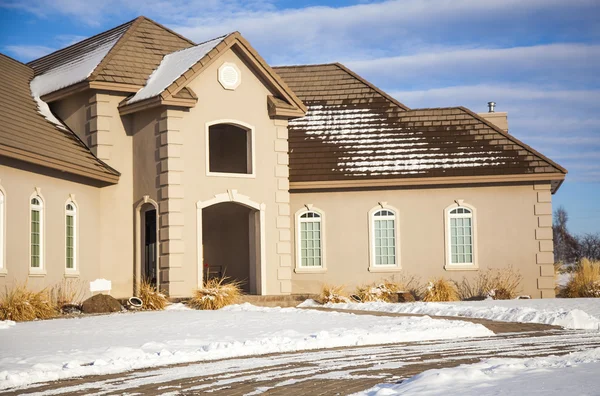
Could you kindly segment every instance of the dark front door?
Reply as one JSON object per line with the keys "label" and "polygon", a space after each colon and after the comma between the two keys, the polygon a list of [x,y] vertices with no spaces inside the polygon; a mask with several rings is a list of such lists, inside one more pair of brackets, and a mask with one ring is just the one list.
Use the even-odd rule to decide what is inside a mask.
{"label": "dark front door", "polygon": [[150,210],[145,212],[145,240],[144,242],[145,252],[144,272],[141,277],[153,285],[156,285],[157,276],[156,271],[157,250],[156,247],[156,210]]}

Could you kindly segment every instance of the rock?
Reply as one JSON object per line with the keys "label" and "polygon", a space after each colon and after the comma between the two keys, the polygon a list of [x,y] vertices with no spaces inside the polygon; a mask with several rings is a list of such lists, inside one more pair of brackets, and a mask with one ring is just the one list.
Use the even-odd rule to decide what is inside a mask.
{"label": "rock", "polygon": [[66,304],[61,307],[61,313],[66,315],[81,314],[82,312],[81,307],[75,304]]}
{"label": "rock", "polygon": [[120,312],[122,309],[122,307],[118,300],[109,295],[97,294],[84,301],[82,304],[81,309],[83,313],[88,314],[103,313]]}
{"label": "rock", "polygon": [[400,303],[415,302],[415,299],[411,292],[398,292],[397,295],[398,302]]}

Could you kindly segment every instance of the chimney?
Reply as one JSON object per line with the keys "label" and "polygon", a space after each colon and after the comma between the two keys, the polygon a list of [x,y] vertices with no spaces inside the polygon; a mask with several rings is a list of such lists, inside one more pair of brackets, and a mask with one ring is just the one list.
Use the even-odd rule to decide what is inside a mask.
{"label": "chimney", "polygon": [[488,113],[478,113],[479,116],[494,124],[496,126],[506,132],[508,132],[508,128],[507,113],[505,112],[495,112],[496,102],[490,101],[488,104]]}

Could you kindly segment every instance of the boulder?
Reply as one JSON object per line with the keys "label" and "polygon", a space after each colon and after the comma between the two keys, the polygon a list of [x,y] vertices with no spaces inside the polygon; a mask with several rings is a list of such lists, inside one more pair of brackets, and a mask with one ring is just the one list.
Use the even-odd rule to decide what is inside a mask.
{"label": "boulder", "polygon": [[122,307],[118,300],[113,297],[109,295],[102,294],[98,294],[89,298],[82,303],[81,309],[83,313],[88,314],[105,313],[120,312],[122,309]]}
{"label": "boulder", "polygon": [[412,293],[408,292],[398,292],[397,295],[397,302],[401,303],[414,302],[415,302],[415,299]]}

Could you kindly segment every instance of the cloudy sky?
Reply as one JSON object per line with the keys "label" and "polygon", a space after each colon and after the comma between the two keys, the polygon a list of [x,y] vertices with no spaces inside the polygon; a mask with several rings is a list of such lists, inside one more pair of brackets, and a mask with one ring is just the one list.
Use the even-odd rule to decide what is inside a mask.
{"label": "cloudy sky", "polygon": [[600,232],[600,22],[600,0],[391,0],[385,1],[187,0],[179,1],[157,0],[131,1],[109,0],[94,2],[87,0],[0,0],[0,51],[25,62],[142,15],[149,17],[198,42],[236,30],[240,31],[272,65],[342,62],[411,108],[463,105],[477,112],[486,111],[487,101],[497,101],[497,111],[508,111],[510,133],[552,158],[570,170],[566,181],[554,198],[554,206],[564,205],[570,215],[570,229],[575,232]]}

